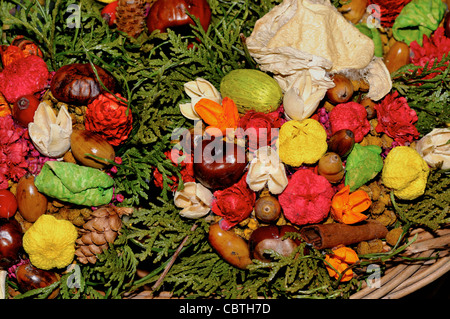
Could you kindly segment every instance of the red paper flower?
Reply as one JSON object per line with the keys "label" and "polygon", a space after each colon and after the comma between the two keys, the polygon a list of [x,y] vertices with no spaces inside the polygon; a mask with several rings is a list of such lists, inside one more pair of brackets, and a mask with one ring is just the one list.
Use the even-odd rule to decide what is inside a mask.
{"label": "red paper flower", "polygon": [[[428,62],[428,68],[432,68],[431,67],[435,61],[440,62],[445,54],[449,54],[450,50],[450,38],[448,38],[444,35],[445,31],[443,27],[439,27],[433,34],[429,39],[425,34],[423,37],[423,44],[421,47],[416,41],[410,42],[410,48],[412,52],[412,57],[411,61],[414,65],[421,66],[425,66]],[[438,73],[433,73],[426,76],[425,79],[433,78]],[[441,70],[445,70],[446,66],[442,66]],[[418,71],[421,73],[421,70]]]}
{"label": "red paper flower", "polygon": [[250,152],[254,152],[259,148],[263,146],[271,146],[275,143],[278,136],[278,130],[271,130],[281,127],[280,117],[278,112],[264,113],[250,110],[239,120],[236,135],[239,138],[248,137],[248,144]]}
{"label": "red paper flower", "polygon": [[280,204],[287,219],[294,224],[299,225],[303,225],[311,223],[319,223],[327,217],[330,211],[331,203],[332,198],[335,192],[330,184],[325,177],[315,174],[311,169],[300,169],[293,174],[286,188],[278,198]]}
{"label": "red paper flower", "polygon": [[377,113],[378,124],[375,128],[377,132],[384,132],[395,141],[401,145],[404,145],[411,142],[419,137],[419,133],[414,125],[414,124],[418,119],[416,112],[408,106],[406,98],[402,97],[398,97],[398,91],[387,95],[380,103],[375,105],[375,109]]}
{"label": "red paper flower", "polygon": [[392,27],[397,17],[400,13],[404,6],[412,0],[368,0],[368,6],[373,5],[378,5],[379,9],[374,6],[373,8],[369,7],[369,9],[373,9],[368,11],[374,19],[379,19],[380,24],[384,27]]}
{"label": "red paper flower", "polygon": [[17,60],[16,60],[8,65],[0,74],[0,91],[9,103],[14,103],[22,96],[36,93],[42,90],[46,87],[50,75],[45,62],[43,59],[35,55],[31,55]]}
{"label": "red paper flower", "polygon": [[240,181],[229,187],[222,190],[218,190],[214,192],[214,198],[212,204],[212,210],[215,214],[224,218],[221,224],[223,230],[227,230],[234,226],[248,217],[251,213],[255,204],[256,194],[248,186],[246,180],[246,174],[244,174]]}
{"label": "red paper flower", "polygon": [[[85,116],[85,126],[87,130],[95,132],[104,137],[111,145],[116,146],[120,144],[127,139],[132,129],[132,116],[131,111],[127,106],[127,104],[117,99],[110,93],[105,93],[97,96],[95,100],[88,104]],[[123,99],[120,94],[116,94],[118,97]]]}
{"label": "red paper flower", "polygon": [[361,104],[354,102],[346,102],[348,103],[338,104],[332,109],[329,114],[329,119],[331,127],[332,134],[342,129],[347,129],[351,130],[354,134],[355,138],[355,142],[361,142],[364,137],[370,130],[370,124],[367,118],[367,112],[365,108]]}
{"label": "red paper flower", "polygon": [[[181,178],[184,183],[189,182],[195,182],[193,166],[193,161],[179,161],[182,154],[180,150],[178,154],[171,151],[166,151],[165,154],[167,158],[171,160],[174,166],[180,166],[181,168],[180,170]],[[163,188],[163,178],[161,173],[156,167],[153,173],[154,181],[155,185],[160,188]],[[169,186],[173,192],[178,188],[178,176],[171,176],[169,177],[174,183]]]}

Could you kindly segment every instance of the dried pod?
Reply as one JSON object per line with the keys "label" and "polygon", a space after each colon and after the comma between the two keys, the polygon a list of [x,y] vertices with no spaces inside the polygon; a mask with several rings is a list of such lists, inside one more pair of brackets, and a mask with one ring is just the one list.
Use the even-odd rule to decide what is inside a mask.
{"label": "dried pod", "polygon": [[354,24],[357,24],[361,19],[365,13],[368,2],[368,0],[352,0],[341,6],[338,11],[341,12],[344,17],[349,21]]}
{"label": "dried pod", "polygon": [[[104,89],[97,79],[97,76],[89,63],[85,64],[73,63],[62,67],[57,70],[52,78],[50,88],[52,94],[57,100],[71,104],[86,105],[97,97]],[[102,83],[108,90],[113,91],[115,90],[116,84],[115,79],[105,70],[98,66],[95,66],[98,76]]]}
{"label": "dried pod", "polygon": [[348,129],[341,129],[343,130],[336,131],[330,138],[328,142],[328,150],[337,154],[342,157],[347,156],[352,150],[355,143],[354,133]]}
{"label": "dried pod", "polygon": [[319,161],[318,166],[318,171],[319,175],[324,176],[329,182],[333,183],[337,183],[341,181],[345,173],[341,158],[337,153],[329,152],[323,155]]}
{"label": "dried pod", "polygon": [[375,118],[376,116],[376,111],[375,106],[376,104],[372,99],[368,98],[364,98],[361,102],[360,104],[364,106],[367,112],[367,119],[370,120]]}
{"label": "dried pod", "polygon": [[[107,161],[101,160],[104,159],[113,161],[115,157],[115,152],[113,147],[101,136],[97,133],[85,130],[74,129],[70,137],[72,154],[75,159],[83,165],[95,168],[103,168],[111,164]],[[90,154],[102,159],[99,160],[88,155]]]}
{"label": "dried pod", "polygon": [[250,251],[248,246],[244,239],[243,239],[237,235],[232,231],[227,231],[222,229],[219,223],[217,223],[210,226],[208,240],[211,245],[217,252],[222,258],[234,266],[242,269],[246,269],[246,267],[252,263],[250,256]]}
{"label": "dried pod", "polygon": [[327,90],[326,95],[330,102],[335,104],[344,103],[350,100],[354,92],[352,83],[346,76],[339,74],[335,74],[333,77],[333,81],[335,85],[334,87]]}
{"label": "dried pod", "polygon": [[255,214],[257,218],[263,222],[268,223],[275,221],[280,217],[281,211],[281,207],[278,201],[274,196],[269,194],[262,196],[256,201],[255,206]]}
{"label": "dried pod", "polygon": [[[39,288],[43,288],[48,286],[56,282],[60,279],[59,275],[57,273],[36,268],[29,262],[19,266],[16,270],[16,275],[17,281],[22,291],[26,292],[27,291]],[[48,299],[53,299],[57,296],[59,292],[59,288],[57,288],[49,295]]]}
{"label": "dried pod", "polygon": [[48,201],[46,196],[38,191],[34,183],[34,175],[24,175],[19,181],[17,187],[16,196],[18,204],[18,209],[20,214],[26,221],[31,222],[35,222],[39,217],[45,213],[47,209],[47,205]]}
{"label": "dried pod", "polygon": [[389,72],[391,73],[397,70],[401,67],[410,63],[410,50],[409,46],[405,43],[397,40],[389,50],[384,59],[384,61]]}
{"label": "dried pod", "polygon": [[259,227],[259,228],[252,232],[249,242],[250,249],[252,253],[252,257],[261,261],[267,262],[271,261],[265,251],[268,250],[273,250],[284,256],[288,256],[297,248],[300,243],[300,240],[294,240],[290,238],[283,239],[284,235],[289,232],[300,233],[295,227],[288,225],[279,226],[273,225]]}

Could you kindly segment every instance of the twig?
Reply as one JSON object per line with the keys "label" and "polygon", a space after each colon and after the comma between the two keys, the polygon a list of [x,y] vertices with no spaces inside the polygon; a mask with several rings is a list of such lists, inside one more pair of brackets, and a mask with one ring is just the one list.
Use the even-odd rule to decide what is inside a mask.
{"label": "twig", "polygon": [[[160,286],[164,279],[167,274],[171,268],[182,249],[184,245],[187,241],[190,235],[186,235],[185,237],[178,247],[174,254],[173,254],[171,259],[158,279],[155,283],[151,288],[152,293]],[[194,224],[189,231],[193,232],[198,226],[198,224]]]}
{"label": "twig", "polygon": [[6,297],[6,282],[7,270],[0,270],[0,300],[5,299]]}

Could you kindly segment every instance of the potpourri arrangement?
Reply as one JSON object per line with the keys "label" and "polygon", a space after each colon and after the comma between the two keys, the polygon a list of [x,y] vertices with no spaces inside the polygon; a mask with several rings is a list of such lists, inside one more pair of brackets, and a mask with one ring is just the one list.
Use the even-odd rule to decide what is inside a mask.
{"label": "potpourri arrangement", "polygon": [[[347,298],[380,279],[395,264],[424,261],[410,250],[417,239],[413,232],[420,228],[438,236],[449,228],[450,108],[450,1],[440,0],[238,0],[5,0],[0,2],[1,40],[0,115],[0,297],[14,299],[163,298]],[[448,234],[434,253],[425,260],[432,262],[448,255]]]}

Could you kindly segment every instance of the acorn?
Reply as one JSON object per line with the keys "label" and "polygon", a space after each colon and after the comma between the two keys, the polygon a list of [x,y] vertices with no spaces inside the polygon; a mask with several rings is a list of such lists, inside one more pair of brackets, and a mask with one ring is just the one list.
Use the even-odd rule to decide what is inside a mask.
{"label": "acorn", "polygon": [[[102,159],[113,161],[115,157],[115,152],[113,146],[110,144],[102,137],[98,134],[94,132],[86,130],[74,129],[71,135],[71,148],[72,154],[76,160],[85,166],[102,169],[111,164],[107,161]],[[89,156],[89,154],[96,156],[97,158]]]}
{"label": "acorn", "polygon": [[385,65],[389,72],[391,73],[397,70],[401,67],[410,63],[410,50],[409,46],[405,43],[400,41],[396,41],[389,50],[384,58]]}
{"label": "acorn", "polygon": [[39,192],[34,183],[35,176],[28,174],[22,177],[19,181],[17,186],[16,195],[17,200],[18,204],[18,209],[20,214],[23,218],[29,222],[34,222],[42,215],[46,213],[48,200],[45,195]]}
{"label": "acorn", "polygon": [[344,103],[350,100],[352,96],[354,91],[353,86],[351,82],[348,78],[343,75],[339,74],[335,74],[333,77],[333,81],[335,85],[334,87],[327,90],[326,95],[328,99],[331,103],[336,104]]}
{"label": "acorn", "polygon": [[345,170],[343,166],[342,161],[339,155],[335,153],[331,152],[326,152],[320,159],[318,165],[318,171],[319,175],[323,176],[331,183],[339,183],[342,179],[345,173]]}
{"label": "acorn", "polygon": [[255,216],[261,221],[265,223],[270,223],[276,221],[280,217],[281,211],[281,207],[278,201],[274,196],[269,194],[262,196],[256,201],[255,206]]}
{"label": "acorn", "polygon": [[341,129],[343,130],[336,131],[330,138],[328,142],[328,150],[337,154],[342,157],[346,157],[352,150],[355,143],[354,133],[348,129]]}

